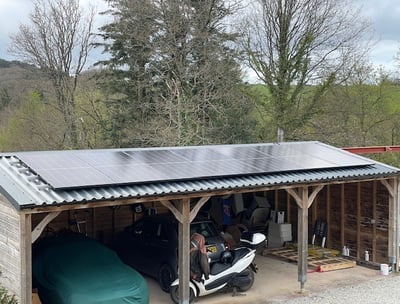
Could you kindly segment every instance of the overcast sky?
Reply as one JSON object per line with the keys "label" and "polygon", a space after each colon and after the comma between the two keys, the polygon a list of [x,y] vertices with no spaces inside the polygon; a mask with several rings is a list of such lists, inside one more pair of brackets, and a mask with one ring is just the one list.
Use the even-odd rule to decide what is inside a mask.
{"label": "overcast sky", "polygon": [[[375,30],[376,36],[379,41],[372,50],[371,55],[371,61],[377,66],[381,65],[389,70],[394,70],[399,69],[394,59],[400,47],[400,0],[356,0],[363,8],[363,12],[371,21]],[[28,17],[32,7],[32,0],[0,0],[0,59],[13,60],[12,54],[6,53],[10,42],[9,38],[10,34],[15,34],[18,30],[19,23],[28,23]],[[100,8],[104,6],[104,1],[100,0],[92,0],[92,4],[97,2]],[[90,0],[80,0],[84,2],[89,2]]]}

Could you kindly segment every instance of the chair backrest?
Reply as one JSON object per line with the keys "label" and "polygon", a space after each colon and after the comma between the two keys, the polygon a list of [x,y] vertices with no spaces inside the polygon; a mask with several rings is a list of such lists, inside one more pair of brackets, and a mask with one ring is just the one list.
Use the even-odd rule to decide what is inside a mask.
{"label": "chair backrest", "polygon": [[265,207],[255,208],[250,218],[250,223],[251,227],[256,226],[260,226],[267,225],[267,222],[269,215],[270,208]]}

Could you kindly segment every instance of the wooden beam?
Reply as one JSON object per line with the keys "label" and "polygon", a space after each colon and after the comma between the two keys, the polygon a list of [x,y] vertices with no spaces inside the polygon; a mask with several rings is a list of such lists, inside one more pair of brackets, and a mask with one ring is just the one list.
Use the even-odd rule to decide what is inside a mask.
{"label": "wooden beam", "polygon": [[199,200],[190,212],[190,222],[194,221],[193,220],[197,215],[202,206],[209,200],[211,196],[204,196]]}
{"label": "wooden beam", "polygon": [[[289,194],[294,198],[297,204],[300,208],[309,208],[313,202],[315,198],[319,192],[324,186],[325,185],[317,185],[313,190],[310,196],[308,198],[308,187],[303,187],[299,188],[299,191],[294,188],[290,188],[286,189]],[[305,188],[307,189],[307,198],[305,201],[303,195],[303,190]],[[302,189],[301,193],[298,192]]]}
{"label": "wooden beam", "polygon": [[379,153],[396,152],[400,152],[400,146],[369,146],[365,147],[348,147],[342,148],[343,150],[356,154],[374,154]]}
{"label": "wooden beam", "polygon": [[171,201],[167,200],[163,200],[159,202],[173,213],[175,217],[178,221],[180,223],[184,222],[183,221],[183,217],[181,213],[175,206]]}
{"label": "wooden beam", "polygon": [[[251,193],[257,191],[274,191],[285,190],[293,187],[293,185],[282,186],[281,184],[277,186],[249,187],[238,189],[234,191],[230,190],[205,191],[181,194],[164,195],[160,195],[141,197],[118,199],[113,199],[101,201],[87,201],[79,203],[55,204],[32,206],[22,209],[19,213],[30,214],[48,212],[74,210],[78,209],[97,208],[121,205],[130,205],[140,203],[145,203],[157,201],[167,201],[180,200],[188,198],[193,199],[197,199],[203,196],[221,196],[236,193]],[[330,184],[342,184],[354,182],[358,182],[360,179],[350,180],[340,180],[313,184],[314,187],[321,185],[324,186]],[[384,178],[369,178],[362,181],[384,180]],[[298,187],[307,187],[311,184],[299,184]]]}
{"label": "wooden beam", "polygon": [[56,212],[52,212],[47,214],[38,225],[32,230],[31,240],[33,244],[39,237],[43,231],[46,226],[55,218],[62,212],[60,211]]}

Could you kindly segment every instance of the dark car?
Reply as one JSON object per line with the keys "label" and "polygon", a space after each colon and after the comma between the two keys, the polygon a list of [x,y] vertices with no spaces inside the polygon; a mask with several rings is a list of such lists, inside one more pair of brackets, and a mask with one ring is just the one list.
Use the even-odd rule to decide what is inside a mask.
{"label": "dark car", "polygon": [[[123,232],[118,238],[116,245],[116,250],[124,262],[141,272],[157,279],[162,289],[168,293],[170,285],[177,277],[178,263],[178,222],[174,217],[163,215],[153,215],[144,217],[133,224],[125,228]],[[226,249],[227,245],[213,222],[207,219],[196,219],[190,224],[191,234],[196,232],[202,234],[205,238],[207,251],[211,260],[219,260],[221,252]]]}
{"label": "dark car", "polygon": [[149,295],[147,283],[141,274],[122,262],[116,252],[97,241],[80,234],[69,233],[61,236],[47,237],[39,240],[34,244],[32,258],[33,287],[38,288],[40,299],[43,304],[52,304],[103,303],[124,304],[128,303],[149,304]]}

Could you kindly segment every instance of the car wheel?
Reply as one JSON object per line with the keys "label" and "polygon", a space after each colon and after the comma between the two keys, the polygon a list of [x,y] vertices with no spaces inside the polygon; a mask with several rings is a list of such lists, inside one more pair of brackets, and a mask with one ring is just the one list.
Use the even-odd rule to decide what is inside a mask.
{"label": "car wheel", "polygon": [[175,280],[175,275],[172,269],[169,265],[165,264],[161,265],[161,266],[159,270],[158,277],[158,281],[163,291],[168,292],[170,291],[170,287],[171,283]]}
{"label": "car wheel", "polygon": [[[179,285],[175,285],[170,288],[170,295],[172,300],[175,304],[179,304]],[[192,289],[190,288],[189,304],[190,303],[192,303],[194,299],[194,293]]]}

